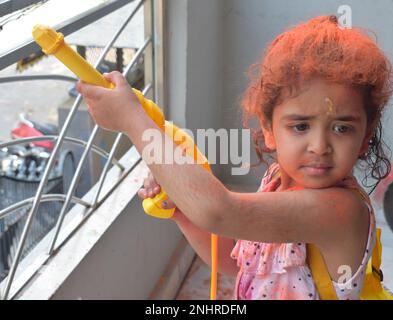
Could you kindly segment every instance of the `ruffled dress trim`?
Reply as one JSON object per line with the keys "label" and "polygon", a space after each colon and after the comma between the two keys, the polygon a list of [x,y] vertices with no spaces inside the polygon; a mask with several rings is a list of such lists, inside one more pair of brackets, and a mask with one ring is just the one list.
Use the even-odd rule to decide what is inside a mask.
{"label": "ruffled dress trim", "polygon": [[[231,253],[231,257],[237,260],[237,266],[241,268],[242,272],[254,274],[257,276],[262,276],[273,273],[281,274],[286,272],[286,268],[304,266],[306,265],[306,247],[305,243],[265,243],[242,240],[238,240]],[[279,167],[278,163],[273,163],[269,168],[262,179],[258,192],[273,192],[278,186],[280,182],[279,175]]]}
{"label": "ruffled dress trim", "polygon": [[255,274],[257,276],[262,276],[273,273],[281,274],[286,273],[286,269],[290,267],[297,267],[305,265],[306,255],[306,247],[304,243],[285,243],[281,244],[271,243],[262,243],[242,240],[238,240],[231,253],[231,257],[237,260],[237,266],[240,267],[243,273]]}

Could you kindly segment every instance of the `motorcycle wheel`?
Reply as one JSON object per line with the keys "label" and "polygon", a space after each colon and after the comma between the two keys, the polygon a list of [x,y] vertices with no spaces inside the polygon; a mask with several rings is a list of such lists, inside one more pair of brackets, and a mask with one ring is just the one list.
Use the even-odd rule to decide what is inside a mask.
{"label": "motorcycle wheel", "polygon": [[387,189],[384,195],[383,206],[384,213],[386,221],[392,231],[393,231],[393,184],[390,184]]}
{"label": "motorcycle wheel", "polygon": [[74,157],[72,152],[70,151],[66,151],[68,152],[63,153],[61,159],[61,169],[63,185],[63,192],[65,195],[68,191],[72,181],[74,175],[76,170],[76,167]]}

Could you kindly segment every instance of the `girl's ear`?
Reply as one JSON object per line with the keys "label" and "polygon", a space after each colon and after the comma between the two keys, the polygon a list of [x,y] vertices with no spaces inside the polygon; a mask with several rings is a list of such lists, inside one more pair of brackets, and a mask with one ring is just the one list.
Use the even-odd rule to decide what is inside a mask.
{"label": "girl's ear", "polygon": [[368,151],[370,143],[371,138],[373,133],[371,132],[366,135],[363,141],[358,155],[360,156],[364,156]]}
{"label": "girl's ear", "polygon": [[265,124],[265,123],[261,121],[261,127],[264,137],[266,147],[272,151],[276,150],[276,145],[274,137],[272,128],[270,124]]}
{"label": "girl's ear", "polygon": [[358,155],[361,157],[365,155],[368,152],[372,137],[373,137],[379,118],[376,118],[371,125],[370,124],[366,130],[366,134],[361,146],[360,150]]}

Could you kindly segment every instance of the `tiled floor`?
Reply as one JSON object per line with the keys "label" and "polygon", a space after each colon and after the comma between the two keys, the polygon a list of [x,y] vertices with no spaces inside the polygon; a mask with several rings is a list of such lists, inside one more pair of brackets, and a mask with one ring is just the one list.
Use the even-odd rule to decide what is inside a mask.
{"label": "tiled floor", "polygon": [[[210,269],[197,255],[179,291],[176,299],[181,300],[187,300],[191,299],[202,300],[210,300]],[[233,294],[235,283],[235,278],[227,277],[228,276],[218,275],[217,288],[217,300],[231,300]],[[234,185],[228,184],[226,185],[231,191],[246,192],[254,192],[257,188],[256,186]]]}
{"label": "tiled floor", "polygon": [[[210,296],[210,268],[198,257],[196,257],[180,289],[176,298],[178,300],[188,300],[192,299],[199,300],[209,300]],[[217,300],[231,300],[235,283],[235,278],[233,278],[221,275],[218,275],[217,288]]]}

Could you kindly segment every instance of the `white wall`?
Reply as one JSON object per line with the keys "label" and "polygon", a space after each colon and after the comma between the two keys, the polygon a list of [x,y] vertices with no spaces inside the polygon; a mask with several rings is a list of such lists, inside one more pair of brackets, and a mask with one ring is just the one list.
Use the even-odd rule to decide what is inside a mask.
{"label": "white wall", "polygon": [[[167,21],[168,33],[166,66],[167,74],[168,102],[166,118],[173,121],[178,126],[192,130],[196,137],[196,129],[220,128],[221,124],[222,72],[223,50],[222,28],[223,24],[222,14],[224,0],[200,0],[196,1],[184,0],[170,0],[165,2],[167,9]],[[218,176],[220,167],[212,165],[212,169]]]}

